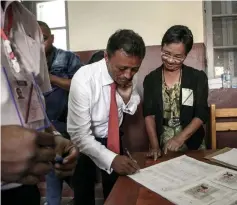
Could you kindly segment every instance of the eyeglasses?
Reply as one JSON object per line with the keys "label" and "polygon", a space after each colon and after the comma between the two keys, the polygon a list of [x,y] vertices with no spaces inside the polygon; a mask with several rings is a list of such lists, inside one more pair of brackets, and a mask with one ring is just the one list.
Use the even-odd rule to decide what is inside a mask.
{"label": "eyeglasses", "polygon": [[183,62],[186,56],[179,57],[173,56],[169,54],[164,52],[165,51],[161,51],[161,57],[166,60],[170,60],[171,59],[175,61],[175,63],[177,63],[178,64]]}

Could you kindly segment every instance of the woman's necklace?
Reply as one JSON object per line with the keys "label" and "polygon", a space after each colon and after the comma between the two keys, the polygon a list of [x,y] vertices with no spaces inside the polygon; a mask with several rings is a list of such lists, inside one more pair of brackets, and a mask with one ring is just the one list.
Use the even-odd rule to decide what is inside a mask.
{"label": "woman's necklace", "polygon": [[180,73],[179,71],[179,79],[178,83],[176,81],[172,86],[168,86],[167,82],[166,84],[164,69],[162,69],[162,71],[163,81],[166,87],[170,88],[174,87],[175,84],[179,84],[181,83],[182,71],[181,73],[182,69],[179,69]]}

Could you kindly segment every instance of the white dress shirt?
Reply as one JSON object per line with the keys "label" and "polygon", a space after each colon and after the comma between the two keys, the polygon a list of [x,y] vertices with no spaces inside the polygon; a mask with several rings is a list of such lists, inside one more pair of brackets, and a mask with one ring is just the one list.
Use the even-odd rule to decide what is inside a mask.
{"label": "white dress shirt", "polygon": [[[101,61],[88,65],[82,67],[77,71],[72,80],[70,89],[68,107],[68,112],[67,129],[74,144],[76,144],[80,151],[90,157],[99,168],[111,173],[111,165],[113,160],[117,154],[109,150],[99,142],[94,139],[97,138],[107,138],[108,132],[108,126],[110,106],[110,84],[114,82],[108,72],[105,59],[102,59]],[[117,91],[116,98],[118,108],[119,122],[121,126],[123,118],[123,112],[133,115],[135,112],[140,101],[140,97],[135,88],[135,83],[133,80],[133,91],[129,102],[125,105],[122,98]]]}
{"label": "white dress shirt", "polygon": [[[30,73],[34,72],[37,82],[42,92],[46,92],[51,90],[48,71],[44,49],[43,36],[35,16],[26,9],[20,2],[16,1],[6,1],[5,7],[4,11],[1,6],[1,28],[4,28],[6,10],[11,4],[13,11],[13,21],[12,30],[9,38],[10,42],[18,47],[14,49],[14,53],[18,60],[20,65],[20,69],[24,68],[26,72]],[[1,105],[1,126],[6,125],[21,125],[21,123],[18,116],[8,87],[8,83],[4,73],[3,68],[5,68],[10,80],[14,77],[12,72],[13,68],[9,59],[9,55],[6,50],[3,43],[3,39],[1,37]],[[22,184],[13,183],[7,184],[1,186],[1,190],[17,187]],[[40,127],[44,125],[44,120],[38,120],[36,126]],[[42,102],[44,99],[43,95],[41,92]]]}

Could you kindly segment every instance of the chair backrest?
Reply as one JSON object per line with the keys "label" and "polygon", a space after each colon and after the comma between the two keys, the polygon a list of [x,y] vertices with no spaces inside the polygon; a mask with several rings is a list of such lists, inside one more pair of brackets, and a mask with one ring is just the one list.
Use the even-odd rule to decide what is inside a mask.
{"label": "chair backrest", "polygon": [[216,122],[216,119],[219,118],[237,118],[237,108],[218,108],[217,110],[215,104],[211,104],[210,124],[211,130],[211,147],[212,149],[216,149],[217,147],[216,132],[221,131],[237,131],[237,122]]}

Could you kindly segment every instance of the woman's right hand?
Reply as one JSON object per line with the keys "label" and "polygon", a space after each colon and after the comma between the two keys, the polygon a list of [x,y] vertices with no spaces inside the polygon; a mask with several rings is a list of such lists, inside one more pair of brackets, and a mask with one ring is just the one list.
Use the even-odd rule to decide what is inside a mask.
{"label": "woman's right hand", "polygon": [[150,115],[150,116],[145,117],[145,122],[147,133],[149,138],[150,146],[149,151],[147,155],[147,157],[153,158],[155,162],[160,156],[161,158],[161,150],[160,148],[158,139],[156,130],[156,126],[155,117],[154,115]]}
{"label": "woman's right hand", "polygon": [[148,151],[147,157],[152,158],[155,162],[160,156],[161,158],[161,149],[159,148],[150,148],[149,153]]}

